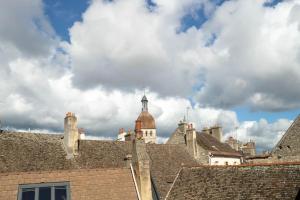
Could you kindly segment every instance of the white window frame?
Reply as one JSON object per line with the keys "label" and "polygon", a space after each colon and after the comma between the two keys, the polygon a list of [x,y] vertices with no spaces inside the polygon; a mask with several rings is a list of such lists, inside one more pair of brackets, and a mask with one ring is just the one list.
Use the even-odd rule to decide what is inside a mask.
{"label": "white window frame", "polygon": [[52,182],[48,183],[44,183],[28,184],[23,184],[19,185],[18,194],[18,200],[22,200],[22,191],[23,189],[27,189],[34,188],[35,190],[35,200],[38,200],[39,194],[39,188],[44,187],[50,187],[51,189],[51,200],[55,200],[55,187],[58,186],[65,186],[66,188],[66,190],[67,200],[71,200],[70,193],[70,186],[69,182]]}

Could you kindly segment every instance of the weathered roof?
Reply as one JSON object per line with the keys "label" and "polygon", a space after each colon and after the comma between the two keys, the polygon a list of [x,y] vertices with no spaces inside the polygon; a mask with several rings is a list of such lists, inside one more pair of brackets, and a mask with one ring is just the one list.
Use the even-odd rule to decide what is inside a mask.
{"label": "weathered roof", "polygon": [[151,161],[151,175],[152,177],[159,195],[160,199],[164,199],[174,180],[177,174],[183,165],[188,166],[194,166],[198,164],[196,160],[190,156],[185,147],[181,145],[167,144],[147,144],[147,153],[149,154]]}
{"label": "weathered roof", "polygon": [[6,132],[2,132],[0,135],[0,172],[32,171],[41,171],[46,170],[48,171],[55,170],[89,168],[117,168],[126,166],[125,158],[131,151],[131,142],[101,141],[79,140],[79,155],[72,159],[66,159],[66,154],[63,146],[62,135],[46,134]]}
{"label": "weathered roof", "polygon": [[271,153],[272,155],[282,159],[287,161],[288,157],[293,157],[293,160],[298,157],[298,161],[300,161],[300,115],[299,115],[285,133],[281,139],[274,148]]}
{"label": "weathered roof", "polygon": [[144,129],[155,129],[156,125],[155,127],[155,121],[152,115],[147,111],[142,111],[137,119],[137,120],[141,121],[141,128]]}
{"label": "weathered roof", "polygon": [[208,151],[212,154],[218,156],[234,156],[241,157],[241,154],[230,147],[230,145],[226,143],[219,142],[217,139],[210,135],[205,133],[201,133],[197,132],[196,137],[197,143],[204,149]]}
{"label": "weathered roof", "polygon": [[180,128],[177,128],[171,135],[167,142],[165,143],[170,144],[185,144],[185,137],[183,132],[179,130],[181,129]]}
{"label": "weathered roof", "polygon": [[297,193],[299,192],[300,182],[300,162],[296,165],[274,165],[258,166],[222,167],[205,167],[183,168],[180,172],[173,186],[168,195],[167,199],[181,200],[186,199],[192,200],[211,199],[258,199],[263,200],[276,199],[285,200],[296,199]]}

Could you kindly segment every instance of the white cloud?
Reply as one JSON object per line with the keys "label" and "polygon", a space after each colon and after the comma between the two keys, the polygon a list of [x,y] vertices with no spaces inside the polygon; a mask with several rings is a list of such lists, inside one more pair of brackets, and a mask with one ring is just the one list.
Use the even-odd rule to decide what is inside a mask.
{"label": "white cloud", "polygon": [[74,81],[76,85],[82,88],[87,88],[100,85],[111,88],[119,88],[127,90],[142,89],[146,87],[165,95],[184,94],[188,94],[191,90],[192,86],[198,81],[196,78],[200,74],[196,56],[194,52],[190,52],[189,48],[194,48],[200,45],[201,37],[195,31],[193,39],[184,34],[180,35],[176,34],[176,30],[180,28],[180,19],[186,11],[186,7],[196,4],[194,0],[184,1],[155,1],[158,7],[154,12],[150,12],[147,8],[146,1],[138,0],[123,0],[110,3],[102,1],[94,1],[89,8],[83,15],[83,21],[76,23],[70,30],[70,37],[71,43],[67,50],[72,58],[74,77]]}
{"label": "white cloud", "polygon": [[209,60],[203,64],[207,69],[205,86],[201,90],[198,97],[200,102],[214,106],[229,107],[242,104],[249,105],[254,109],[259,110],[276,111],[299,108],[299,104],[300,94],[297,88],[300,78],[300,44],[299,19],[297,14],[299,10],[300,1],[286,1],[279,4],[274,8],[264,7],[262,1],[227,1],[220,7],[216,11],[210,21],[205,24],[203,31],[209,34],[217,34],[215,43],[207,49],[209,54],[213,54],[214,61]]}
{"label": "white cloud", "polygon": [[253,140],[256,142],[256,146],[259,151],[269,149],[267,150],[271,150],[276,144],[280,139],[289,127],[291,125],[292,121],[291,120],[283,119],[279,119],[271,123],[269,123],[265,118],[264,120],[263,118],[258,121],[245,121],[240,123],[236,130],[232,130],[224,135],[226,139],[230,136],[237,137],[239,141],[240,140],[244,142],[248,142],[249,140]]}

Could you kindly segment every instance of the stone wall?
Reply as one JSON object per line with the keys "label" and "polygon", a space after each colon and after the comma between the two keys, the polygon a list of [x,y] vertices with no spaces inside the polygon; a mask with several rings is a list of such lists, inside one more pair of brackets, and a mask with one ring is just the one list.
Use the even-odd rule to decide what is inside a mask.
{"label": "stone wall", "polygon": [[203,199],[217,199],[244,200],[251,199],[268,200],[272,199],[285,200],[291,200],[296,199],[297,193],[299,193],[300,183],[300,163],[296,164],[274,165],[265,165],[225,167],[205,167],[183,168],[178,177],[174,185],[170,191],[167,199],[181,200],[182,199],[196,200]]}
{"label": "stone wall", "polygon": [[17,198],[19,184],[31,184],[53,182],[70,182],[70,193],[72,200],[84,200],[91,199],[95,200],[100,199],[109,199],[113,200],[122,199],[137,199],[137,196],[131,174],[130,169],[95,169],[91,170],[74,170],[34,172],[4,173],[0,173],[0,200],[16,200]]}

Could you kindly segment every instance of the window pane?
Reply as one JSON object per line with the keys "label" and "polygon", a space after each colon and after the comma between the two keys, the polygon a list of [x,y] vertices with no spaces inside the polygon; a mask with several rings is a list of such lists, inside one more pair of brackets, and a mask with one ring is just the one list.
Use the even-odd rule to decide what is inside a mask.
{"label": "window pane", "polygon": [[66,186],[56,186],[55,189],[55,200],[67,200]]}
{"label": "window pane", "polygon": [[22,200],[34,200],[35,198],[35,189],[33,188],[25,188],[27,189],[22,189]]}
{"label": "window pane", "polygon": [[39,188],[39,198],[37,199],[42,200],[51,200],[51,188],[49,187],[43,187]]}

